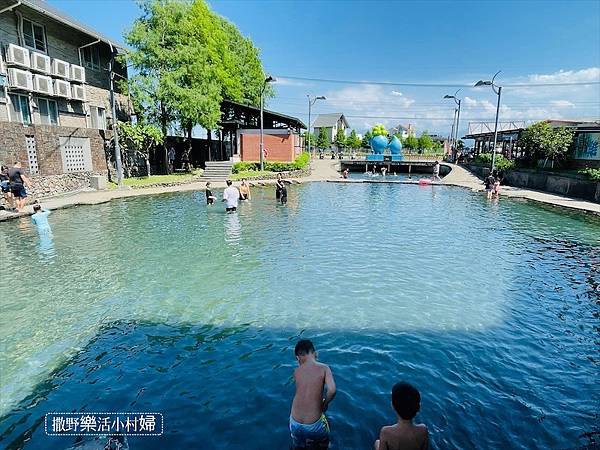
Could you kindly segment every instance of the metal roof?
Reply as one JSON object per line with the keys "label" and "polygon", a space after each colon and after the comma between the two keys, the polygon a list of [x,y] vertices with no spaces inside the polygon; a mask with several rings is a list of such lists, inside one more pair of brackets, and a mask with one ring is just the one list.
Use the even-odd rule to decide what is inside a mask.
{"label": "metal roof", "polygon": [[346,119],[342,113],[329,113],[327,114],[322,114],[318,115],[313,124],[314,128],[324,127],[326,128],[335,126],[340,119],[340,117],[348,128],[348,123]]}
{"label": "metal roof", "polygon": [[16,8],[19,4],[32,9],[54,20],[108,44],[121,49],[126,49],[124,45],[117,42],[113,39],[108,38],[90,27],[81,23],[43,0],[15,0],[13,1]]}
{"label": "metal roof", "polygon": [[[263,114],[281,118],[289,122],[295,124],[299,128],[306,129],[306,125],[299,119],[295,117],[283,114],[269,110],[263,108]],[[237,102],[227,99],[223,100],[223,104],[229,104],[238,106],[256,112],[260,113],[260,108],[250,105]]]}

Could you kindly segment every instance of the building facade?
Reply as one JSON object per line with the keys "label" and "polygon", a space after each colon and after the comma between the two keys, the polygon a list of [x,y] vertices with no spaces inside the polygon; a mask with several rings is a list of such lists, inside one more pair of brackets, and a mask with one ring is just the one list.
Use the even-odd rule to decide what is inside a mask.
{"label": "building facade", "polygon": [[85,180],[81,173],[107,173],[110,165],[106,157],[112,135],[111,129],[113,122],[110,91],[111,69],[115,80],[115,98],[118,120],[129,120],[130,110],[127,97],[119,93],[117,80],[127,80],[127,71],[114,57],[120,51],[120,47],[95,31],[77,22],[41,0],[0,0],[0,162],[7,165],[19,160],[34,179],[38,176],[63,176],[70,173],[78,174],[77,178]]}
{"label": "building facade", "polygon": [[322,114],[318,115],[313,124],[313,130],[315,137],[319,136],[321,128],[324,128],[328,137],[330,142],[333,143],[339,129],[344,130],[345,135],[349,125],[345,117],[342,113],[331,113],[329,114]]}

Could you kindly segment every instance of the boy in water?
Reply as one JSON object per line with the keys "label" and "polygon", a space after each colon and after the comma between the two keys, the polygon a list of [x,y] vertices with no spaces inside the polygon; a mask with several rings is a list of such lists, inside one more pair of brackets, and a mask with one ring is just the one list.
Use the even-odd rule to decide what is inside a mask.
{"label": "boy in water", "polygon": [[212,183],[208,182],[206,184],[206,188],[205,193],[206,191],[206,197],[207,205],[213,205],[216,198],[213,194],[210,187]]}
{"label": "boy in water", "polygon": [[[317,354],[311,340],[300,340],[295,347],[295,356],[300,366],[294,371],[294,378],[296,385],[296,392],[293,400],[289,423],[293,449],[327,449],[329,445],[329,425],[324,414],[336,393],[335,382],[331,371],[328,366],[317,361]],[[324,397],[324,388],[327,392]]]}
{"label": "boy in water", "polygon": [[429,446],[427,427],[423,424],[413,425],[413,420],[420,409],[420,394],[418,390],[408,383],[401,382],[394,385],[392,391],[392,404],[397,416],[397,423],[389,426],[385,426],[381,429],[379,439],[375,441],[374,450],[426,450]]}

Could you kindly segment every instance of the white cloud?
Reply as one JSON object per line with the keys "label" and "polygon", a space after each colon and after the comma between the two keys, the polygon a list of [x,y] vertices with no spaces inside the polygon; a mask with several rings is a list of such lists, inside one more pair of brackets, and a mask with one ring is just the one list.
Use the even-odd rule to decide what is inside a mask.
{"label": "white cloud", "polygon": [[533,74],[528,76],[529,81],[532,83],[563,83],[586,82],[600,82],[600,67],[592,67],[587,69],[577,70],[567,70],[569,71],[562,70],[549,74]]}
{"label": "white cloud", "polygon": [[303,81],[296,80],[283,77],[277,77],[275,83],[274,82],[275,85],[286,86],[307,86],[310,84]]}
{"label": "white cloud", "polygon": [[404,94],[400,92],[395,90],[392,90],[391,93],[392,95],[397,96],[401,96]]}
{"label": "white cloud", "polygon": [[575,108],[575,104],[567,100],[554,100],[550,102],[553,107],[558,108]]}

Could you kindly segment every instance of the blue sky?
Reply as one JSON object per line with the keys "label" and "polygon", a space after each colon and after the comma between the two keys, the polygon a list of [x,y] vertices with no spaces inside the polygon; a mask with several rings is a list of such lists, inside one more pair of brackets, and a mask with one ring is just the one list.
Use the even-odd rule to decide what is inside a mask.
{"label": "blue sky", "polygon": [[[317,103],[313,113],[339,111],[347,114],[351,125],[361,132],[377,122],[391,126],[399,123],[415,125],[419,131],[449,133],[453,115],[453,102],[441,99],[444,94],[453,94],[457,88],[392,86],[388,85],[328,83],[297,80],[285,77],[299,77],[380,82],[409,82],[470,85],[480,79],[488,79],[500,69],[499,84],[600,81],[600,1],[414,1],[292,1],[214,0],[209,2],[213,9],[233,22],[259,47],[266,70],[277,78],[277,97],[269,102],[269,108],[307,119],[307,94],[327,96],[327,101]],[[520,120],[550,118],[600,118],[600,85],[568,87],[518,88],[505,87],[500,119]],[[139,14],[134,0],[48,0],[81,21],[118,40]],[[465,133],[469,121],[494,120],[496,98],[490,88],[477,89],[465,88],[457,95],[464,99],[460,131]]]}

